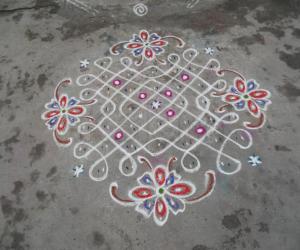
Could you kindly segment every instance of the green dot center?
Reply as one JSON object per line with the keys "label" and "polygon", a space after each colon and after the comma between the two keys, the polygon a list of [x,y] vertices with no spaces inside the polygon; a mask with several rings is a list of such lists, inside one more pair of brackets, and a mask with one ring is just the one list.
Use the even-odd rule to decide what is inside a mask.
{"label": "green dot center", "polygon": [[159,188],[159,193],[162,194],[164,193],[164,189],[163,188]]}
{"label": "green dot center", "polygon": [[250,97],[247,95],[242,96],[246,99],[248,99]]}

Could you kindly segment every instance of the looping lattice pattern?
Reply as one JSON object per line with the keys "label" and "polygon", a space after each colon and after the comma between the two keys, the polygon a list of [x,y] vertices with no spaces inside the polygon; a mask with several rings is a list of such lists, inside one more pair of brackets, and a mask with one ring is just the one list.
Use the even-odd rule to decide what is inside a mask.
{"label": "looping lattice pattern", "polygon": [[[166,53],[165,48],[170,45],[167,39],[175,40],[177,50],[185,45],[180,38],[173,36],[162,36],[142,30],[129,41],[116,44],[111,49],[111,54],[118,55],[126,51],[130,52],[130,57],[123,57],[116,61],[109,57],[100,58],[94,62],[94,68],[78,77],[73,85],[80,89],[79,98],[69,97],[67,93],[60,94],[63,90],[74,89],[68,86],[73,82],[69,79],[62,81],[55,90],[54,99],[45,106],[47,110],[42,116],[49,129],[53,131],[54,138],[58,145],[69,146],[74,141],[74,157],[80,161],[85,161],[88,166],[90,178],[95,181],[104,181],[108,176],[111,158],[120,157],[118,169],[125,176],[135,175],[139,165],[145,164],[152,170],[148,173],[151,189],[144,187],[148,183],[139,182],[143,187],[129,193],[129,199],[123,199],[118,196],[116,183],[111,184],[110,191],[112,198],[123,205],[134,205],[137,211],[148,217],[152,214],[155,222],[162,226],[168,218],[169,210],[176,214],[184,211],[185,203],[200,200],[196,198],[186,199],[185,191],[192,197],[197,187],[190,181],[170,190],[167,180],[172,173],[173,183],[181,178],[175,171],[160,165],[154,168],[144,155],[149,155],[155,158],[169,154],[171,150],[178,152],[180,165],[186,174],[196,173],[207,160],[200,152],[208,152],[210,157],[215,157],[215,163],[211,167],[226,175],[236,174],[241,168],[241,161],[229,153],[226,147],[244,150],[252,146],[252,136],[248,129],[256,129],[262,127],[265,121],[265,112],[270,102],[271,93],[261,88],[255,80],[247,80],[238,72],[222,68],[218,60],[205,58],[194,49],[186,49],[182,52]],[[207,197],[212,192],[215,181],[214,171],[208,169],[205,174],[209,179],[203,197]],[[161,167],[161,180],[157,173]],[[74,134],[73,139],[67,134]]]}

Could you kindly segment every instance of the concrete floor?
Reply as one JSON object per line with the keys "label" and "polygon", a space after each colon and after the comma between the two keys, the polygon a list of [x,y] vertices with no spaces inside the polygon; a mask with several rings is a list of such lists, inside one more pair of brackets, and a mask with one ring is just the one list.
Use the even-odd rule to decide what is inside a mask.
{"label": "concrete floor", "polygon": [[[300,0],[202,0],[192,8],[186,8],[188,1],[176,0],[153,0],[143,1],[148,7],[148,14],[142,17],[135,15],[132,8],[139,1],[101,0],[81,0],[85,9],[63,1],[45,0],[0,0],[0,7],[0,170],[0,199],[2,211],[0,215],[0,249],[64,250],[111,249],[178,249],[211,250],[255,249],[298,250],[300,245],[299,186],[300,155],[299,137],[300,97]],[[263,128],[253,131],[253,147],[237,154],[243,164],[241,171],[234,175],[219,174],[214,166],[209,167],[217,172],[217,182],[213,194],[202,202],[187,206],[185,212],[170,216],[163,228],[156,225],[152,218],[146,219],[131,207],[123,207],[112,200],[109,193],[109,183],[126,177],[117,174],[118,159],[112,159],[108,178],[101,182],[91,181],[86,170],[78,179],[72,176],[72,167],[79,163],[73,156],[72,149],[58,147],[41,119],[45,103],[49,102],[53,95],[54,88],[61,79],[69,77],[75,80],[81,74],[78,62],[86,57],[92,61],[109,54],[109,48],[115,43],[126,40],[142,29],[163,34],[172,34],[181,37],[187,45],[200,51],[207,47],[214,47],[216,57],[224,66],[237,69],[249,78],[254,78],[272,93],[272,104],[268,107],[266,124]],[[257,168],[247,165],[247,157],[254,153],[260,155],[263,160],[262,166]]]}

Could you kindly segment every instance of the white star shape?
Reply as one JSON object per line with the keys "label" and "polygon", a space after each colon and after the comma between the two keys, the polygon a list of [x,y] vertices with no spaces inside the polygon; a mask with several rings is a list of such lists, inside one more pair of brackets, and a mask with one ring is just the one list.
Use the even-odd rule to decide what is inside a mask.
{"label": "white star shape", "polygon": [[261,160],[260,156],[258,156],[254,154],[253,155],[248,157],[248,162],[252,167],[256,167],[262,164],[262,160]]}
{"label": "white star shape", "polygon": [[152,109],[156,109],[156,110],[161,107],[161,102],[156,100],[155,100],[153,101],[152,101],[151,105]]}
{"label": "white star shape", "polygon": [[211,56],[214,54],[214,49],[213,49],[209,47],[205,48],[205,53]]}
{"label": "white star shape", "polygon": [[85,69],[87,68],[90,63],[91,62],[87,59],[83,59],[85,60],[81,60],[80,63],[80,68]]}
{"label": "white star shape", "polygon": [[80,174],[84,172],[84,169],[82,163],[81,165],[75,166],[73,169],[73,176],[78,178]]}

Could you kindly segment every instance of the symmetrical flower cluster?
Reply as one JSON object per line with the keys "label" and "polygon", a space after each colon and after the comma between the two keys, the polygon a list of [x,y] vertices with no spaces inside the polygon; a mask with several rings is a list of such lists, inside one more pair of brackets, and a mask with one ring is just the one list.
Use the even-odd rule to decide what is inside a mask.
{"label": "symmetrical flower cluster", "polygon": [[145,158],[139,157],[140,162],[144,162],[149,167],[150,171],[145,173],[137,179],[138,185],[130,190],[128,195],[130,199],[122,199],[117,194],[118,185],[116,183],[112,183],[110,189],[112,198],[117,202],[125,206],[135,206],[135,210],[148,218],[152,215],[156,224],[160,226],[164,225],[167,222],[170,212],[176,215],[180,212],[183,212],[187,203],[193,203],[201,200],[210,195],[213,190],[215,183],[215,173],[212,171],[207,171],[206,174],[209,179],[207,183],[205,192],[196,197],[193,197],[196,191],[195,185],[191,181],[182,180],[181,176],[177,174],[175,170],[171,170],[172,162],[177,159],[175,158],[170,159],[168,166],[158,165],[157,167],[153,168],[149,161]]}
{"label": "symmetrical flower cluster", "polygon": [[237,78],[234,82],[234,86],[230,86],[229,93],[223,96],[223,101],[233,105],[236,110],[238,111],[247,109],[250,113],[252,115],[256,117],[260,116],[262,110],[265,111],[267,106],[270,102],[269,97],[271,96],[269,91],[262,89],[258,89],[259,85],[255,80],[250,80],[246,83],[244,80]]}

